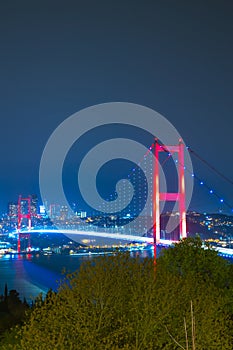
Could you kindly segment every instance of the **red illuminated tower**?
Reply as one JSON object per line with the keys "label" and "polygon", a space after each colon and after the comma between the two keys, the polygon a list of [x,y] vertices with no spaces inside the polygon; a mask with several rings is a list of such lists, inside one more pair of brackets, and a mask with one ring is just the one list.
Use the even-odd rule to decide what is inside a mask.
{"label": "red illuminated tower", "polygon": [[[160,145],[157,139],[155,141],[155,163],[154,172],[153,195],[153,214],[155,223],[154,228],[154,240],[155,246],[160,240],[160,201],[170,201],[179,202],[179,231],[180,239],[187,237],[186,226],[185,186],[184,169],[184,145],[182,141],[183,140],[179,140],[179,144],[171,146],[164,145]],[[179,185],[178,192],[174,193],[160,192],[159,181],[160,176],[159,171],[159,152],[164,152],[172,154],[174,153],[178,153],[178,181]]]}
{"label": "red illuminated tower", "polygon": [[[32,215],[31,210],[31,197],[24,198],[20,195],[18,199],[18,223],[17,227],[18,231],[18,237],[17,250],[19,254],[21,251],[21,238],[23,237],[28,239],[28,249],[29,253],[31,249],[30,238],[30,233],[25,234],[21,232],[22,219],[26,218],[27,220],[28,218],[28,229],[30,232],[31,226],[31,219]],[[25,201],[27,204],[27,212],[25,213],[22,212],[22,205]]]}

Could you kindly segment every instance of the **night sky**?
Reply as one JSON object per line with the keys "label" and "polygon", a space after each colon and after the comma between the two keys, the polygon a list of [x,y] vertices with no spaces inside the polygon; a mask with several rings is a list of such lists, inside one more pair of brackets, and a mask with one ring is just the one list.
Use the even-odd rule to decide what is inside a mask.
{"label": "night sky", "polygon": [[[5,212],[8,201],[16,201],[19,194],[39,193],[39,164],[44,147],[49,137],[56,127],[69,116],[83,108],[100,103],[116,101],[132,102],[150,107],[163,115],[177,128],[187,145],[191,146],[194,150],[233,181],[232,149],[233,140],[233,2],[223,0],[189,1],[183,0],[157,1],[18,1],[0,2],[0,106],[1,134],[0,211]],[[194,171],[219,193],[233,206],[233,186],[211,172],[199,162],[194,159]],[[196,185],[191,209],[199,211],[217,211],[222,208],[227,214],[230,210],[216,199],[211,200],[208,191]]]}

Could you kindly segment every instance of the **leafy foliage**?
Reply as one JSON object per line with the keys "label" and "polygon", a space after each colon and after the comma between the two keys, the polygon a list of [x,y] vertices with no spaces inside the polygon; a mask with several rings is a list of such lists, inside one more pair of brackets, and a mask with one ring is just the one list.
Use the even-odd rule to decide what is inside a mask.
{"label": "leafy foliage", "polygon": [[[175,349],[179,348],[174,339],[186,349],[187,340],[192,343],[192,319],[190,315],[190,301],[192,300],[196,327],[195,338],[196,349],[232,349],[232,278],[230,266],[222,260],[210,249],[204,250],[197,239],[189,239],[165,251],[157,261],[156,268],[152,259],[133,259],[128,254],[100,257],[92,263],[88,262],[82,265],[80,271],[67,276],[67,283],[63,284],[58,294],[50,292],[45,301],[38,302],[28,316],[28,320],[23,326],[17,328],[2,346],[2,349],[47,349],[119,349],[146,350]],[[186,321],[188,339],[185,340],[184,317]]]}
{"label": "leafy foliage", "polygon": [[25,313],[29,306],[26,302],[27,301],[22,302],[19,297],[19,293],[15,290],[10,290],[8,293],[8,289],[6,284],[5,287],[4,295],[0,297],[0,334],[9,329],[13,326],[17,324],[22,322],[25,317]]}

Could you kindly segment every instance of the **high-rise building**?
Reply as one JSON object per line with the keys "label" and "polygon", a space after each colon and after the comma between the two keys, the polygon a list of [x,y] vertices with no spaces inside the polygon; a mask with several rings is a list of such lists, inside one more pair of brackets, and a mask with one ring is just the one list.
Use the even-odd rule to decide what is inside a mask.
{"label": "high-rise building", "polygon": [[38,214],[38,199],[37,195],[33,194],[32,196],[31,194],[31,214],[34,215]]}
{"label": "high-rise building", "polygon": [[81,211],[80,216],[82,218],[86,218],[87,216],[87,212],[85,211]]}
{"label": "high-rise building", "polygon": [[16,217],[18,214],[18,204],[13,202],[9,202],[11,203],[8,203],[8,216],[11,217]]}
{"label": "high-rise building", "polygon": [[21,214],[28,214],[29,210],[29,204],[27,200],[23,199],[21,201]]}
{"label": "high-rise building", "polygon": [[49,216],[52,219],[58,219],[60,217],[61,211],[61,206],[58,204],[50,204],[49,211],[48,210]]}
{"label": "high-rise building", "polygon": [[65,220],[68,218],[68,207],[66,205],[62,205],[64,206],[61,206],[60,213],[60,219],[64,221]]}

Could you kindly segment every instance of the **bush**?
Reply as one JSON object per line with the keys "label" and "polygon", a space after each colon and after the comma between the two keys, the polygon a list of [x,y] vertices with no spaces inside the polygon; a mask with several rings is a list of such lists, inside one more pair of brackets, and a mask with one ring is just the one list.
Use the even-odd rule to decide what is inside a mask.
{"label": "bush", "polygon": [[[196,328],[196,349],[232,349],[232,290],[230,284],[226,285],[218,278],[219,274],[214,270],[219,268],[212,260],[207,275],[214,278],[206,278],[206,273],[198,273],[206,269],[206,255],[210,254],[212,259],[218,261],[218,257],[207,251],[203,252],[201,247],[197,247],[193,242],[186,241],[185,244],[168,249],[157,261],[156,269],[152,259],[131,258],[128,254],[119,254],[115,256],[98,257],[93,263],[87,262],[82,265],[80,271],[67,276],[67,283],[63,284],[58,294],[50,293],[45,302],[38,304],[31,312],[28,320],[23,327],[18,327],[12,335],[12,339],[3,345],[2,349],[47,349],[138,349],[178,349],[175,339],[186,349],[186,343],[184,325],[185,316],[190,345],[192,336],[191,331],[190,303],[192,299]],[[185,256],[185,264],[189,264],[191,271],[184,271],[179,255],[184,256],[184,249],[190,249],[190,257]],[[225,278],[229,277],[229,269],[227,264],[223,263],[221,267]],[[194,254],[198,255],[198,268],[193,262]],[[12,343],[17,339],[17,344]]]}

